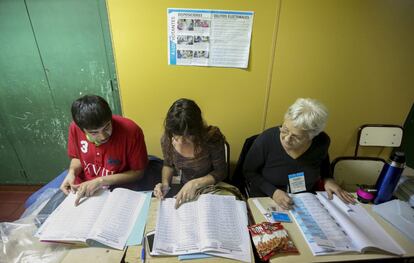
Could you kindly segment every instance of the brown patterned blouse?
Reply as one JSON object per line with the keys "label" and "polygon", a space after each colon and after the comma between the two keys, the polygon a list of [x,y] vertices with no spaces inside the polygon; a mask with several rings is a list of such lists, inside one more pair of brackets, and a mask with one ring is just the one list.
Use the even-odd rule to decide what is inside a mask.
{"label": "brown patterned blouse", "polygon": [[184,157],[175,150],[175,148],[170,145],[165,135],[161,139],[161,146],[163,153],[164,161],[164,165],[173,168],[177,174],[181,174],[181,183],[184,184],[193,179],[202,177],[208,174],[212,175],[215,179],[215,184],[226,178],[226,167],[224,143],[224,136],[216,126],[209,126],[208,129],[209,129],[207,139],[205,143],[201,145],[201,151],[193,158]]}

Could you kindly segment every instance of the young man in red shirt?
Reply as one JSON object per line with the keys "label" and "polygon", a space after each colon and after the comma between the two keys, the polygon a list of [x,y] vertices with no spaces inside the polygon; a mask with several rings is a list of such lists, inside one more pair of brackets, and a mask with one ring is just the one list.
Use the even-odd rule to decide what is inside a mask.
{"label": "young man in red shirt", "polygon": [[68,154],[71,160],[67,175],[61,184],[60,188],[66,195],[71,191],[77,192],[77,198],[74,205],[78,205],[81,198],[91,196],[99,189],[105,186],[118,185],[137,181],[142,179],[148,160],[147,152],[143,133],[140,127],[131,120],[114,114],[113,116],[108,104],[103,98],[93,95],[86,95],[73,102],[71,109],[73,121],[69,126]]}

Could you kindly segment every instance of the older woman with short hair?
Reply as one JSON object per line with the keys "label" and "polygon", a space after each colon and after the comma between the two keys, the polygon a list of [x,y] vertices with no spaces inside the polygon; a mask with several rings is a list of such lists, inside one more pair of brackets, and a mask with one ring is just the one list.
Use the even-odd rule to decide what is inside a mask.
{"label": "older woman with short hair", "polygon": [[296,193],[315,190],[316,185],[322,180],[329,197],[332,198],[332,194],[336,194],[340,199],[347,203],[354,203],[352,195],[342,189],[334,181],[330,172],[330,165],[328,151],[330,143],[330,138],[323,130],[325,126],[328,114],[326,107],[314,99],[305,98],[299,98],[285,113],[283,125],[270,128],[257,137],[246,156],[243,171],[250,184],[251,196],[269,196],[284,209],[290,209],[293,203],[288,193]]}

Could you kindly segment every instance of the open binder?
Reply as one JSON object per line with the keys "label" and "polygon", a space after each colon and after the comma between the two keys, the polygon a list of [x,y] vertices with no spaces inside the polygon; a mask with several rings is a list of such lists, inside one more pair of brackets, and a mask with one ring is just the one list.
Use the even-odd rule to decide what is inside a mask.
{"label": "open binder", "polygon": [[402,255],[406,253],[372,217],[360,204],[344,204],[335,194],[333,200],[329,200],[326,192],[317,192],[317,196],[311,193],[304,193],[292,195],[294,207],[290,212],[301,230],[301,232],[314,255],[321,255],[351,252],[363,253],[367,251],[380,251],[397,255]]}

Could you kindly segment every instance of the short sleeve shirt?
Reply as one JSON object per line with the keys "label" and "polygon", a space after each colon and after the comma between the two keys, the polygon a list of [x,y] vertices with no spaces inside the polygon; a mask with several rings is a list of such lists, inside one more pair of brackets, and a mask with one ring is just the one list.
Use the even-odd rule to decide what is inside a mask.
{"label": "short sleeve shirt", "polygon": [[72,121],[69,128],[68,149],[68,156],[71,158],[76,158],[80,160],[83,170],[80,174],[76,176],[76,183],[87,181],[101,176],[105,176],[132,170],[144,170],[148,162],[147,152],[143,133],[140,127],[131,120],[117,115],[112,115],[112,133],[110,139],[105,143],[98,146],[88,141],[84,132]]}

